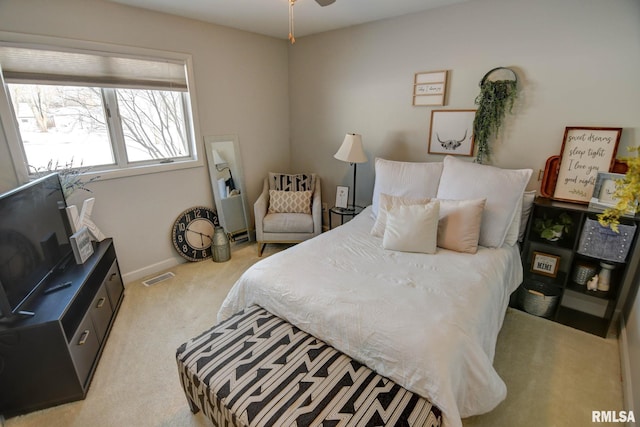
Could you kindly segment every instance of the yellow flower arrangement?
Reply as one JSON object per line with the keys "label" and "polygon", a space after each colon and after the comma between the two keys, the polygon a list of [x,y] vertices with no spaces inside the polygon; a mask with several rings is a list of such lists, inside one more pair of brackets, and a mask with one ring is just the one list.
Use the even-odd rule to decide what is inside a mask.
{"label": "yellow flower arrangement", "polygon": [[[598,221],[602,226],[609,227],[615,232],[619,232],[618,225],[620,224],[619,217],[629,212],[638,212],[640,207],[640,158],[637,153],[635,157],[624,158],[628,167],[626,174],[622,179],[616,180],[616,188],[613,196],[618,200],[616,204],[613,208],[608,208],[598,216]],[[629,147],[629,151],[640,153],[640,146]]]}

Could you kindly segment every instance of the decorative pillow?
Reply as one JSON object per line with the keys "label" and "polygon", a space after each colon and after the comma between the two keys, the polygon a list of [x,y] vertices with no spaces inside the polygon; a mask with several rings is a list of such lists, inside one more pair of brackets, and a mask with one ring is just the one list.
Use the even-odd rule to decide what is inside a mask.
{"label": "decorative pillow", "polygon": [[311,203],[312,191],[285,191],[269,190],[269,204],[268,213],[298,213],[311,214]]}
{"label": "decorative pillow", "polygon": [[315,174],[286,174],[269,172],[269,190],[286,191],[313,191],[315,186]]}
{"label": "decorative pillow", "polygon": [[526,231],[526,228],[532,208],[534,200],[536,196],[536,190],[526,191],[525,190],[524,194],[522,206],[520,226],[519,228],[518,241],[520,242],[524,240],[524,236]]}
{"label": "decorative pillow", "polygon": [[412,199],[404,197],[394,196],[383,193],[380,196],[380,202],[379,211],[374,225],[371,230],[371,235],[378,237],[382,237],[384,234],[387,218],[388,211],[395,207],[429,203],[428,202],[432,199],[427,198],[421,199]]}
{"label": "decorative pillow", "polygon": [[383,248],[397,251],[433,254],[436,252],[439,211],[439,201],[433,201],[427,204],[417,205],[399,206],[390,210],[387,215],[387,221],[382,243]]}
{"label": "decorative pillow", "polygon": [[378,214],[379,210],[380,196],[383,193],[395,196],[401,196],[416,199],[436,197],[438,185],[443,168],[443,163],[439,162],[421,163],[394,161],[376,158],[375,163],[375,179],[372,204],[372,213],[375,218]]}
{"label": "decorative pillow", "polygon": [[480,233],[483,212],[486,200],[484,199],[476,199],[472,200],[439,200],[440,208],[437,243],[439,247],[455,251],[474,254],[477,250]]}
{"label": "decorative pillow", "polygon": [[446,156],[437,194],[438,199],[464,200],[469,199],[486,199],[480,232],[479,245],[487,247],[499,247],[504,244],[508,229],[515,215],[520,215],[518,205],[522,199],[524,190],[532,174],[532,169],[510,170],[458,160],[452,156]]}
{"label": "decorative pillow", "polygon": [[504,244],[511,246],[517,243],[518,236],[521,225],[521,215],[523,204],[523,196],[518,201],[516,207],[513,217],[509,226],[504,240]]}

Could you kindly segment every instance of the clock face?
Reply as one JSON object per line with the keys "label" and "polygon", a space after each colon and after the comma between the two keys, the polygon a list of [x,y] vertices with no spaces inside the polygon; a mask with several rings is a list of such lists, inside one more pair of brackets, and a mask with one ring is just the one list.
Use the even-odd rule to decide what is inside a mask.
{"label": "clock face", "polygon": [[180,214],[174,223],[172,231],[172,237],[173,245],[181,256],[190,261],[200,261],[211,257],[211,245],[215,226],[219,225],[217,214],[212,210],[205,207],[195,207],[187,210]]}

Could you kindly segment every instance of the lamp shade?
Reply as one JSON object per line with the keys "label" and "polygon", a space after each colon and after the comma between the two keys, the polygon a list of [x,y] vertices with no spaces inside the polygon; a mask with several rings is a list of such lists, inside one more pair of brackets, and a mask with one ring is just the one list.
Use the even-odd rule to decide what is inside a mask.
{"label": "lamp shade", "polygon": [[354,163],[364,163],[368,161],[366,154],[364,153],[362,141],[362,136],[359,134],[347,133],[343,142],[338,151],[335,153],[334,158],[345,162]]}
{"label": "lamp shade", "polygon": [[225,164],[227,163],[220,155],[217,150],[213,150],[212,152],[213,154],[214,164],[216,165]]}

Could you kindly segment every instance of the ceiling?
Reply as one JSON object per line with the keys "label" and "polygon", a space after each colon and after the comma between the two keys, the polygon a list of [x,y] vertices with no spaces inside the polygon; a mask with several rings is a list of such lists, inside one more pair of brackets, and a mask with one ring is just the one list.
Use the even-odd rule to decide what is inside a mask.
{"label": "ceiling", "polygon": [[[278,38],[286,39],[288,35],[288,0],[110,0],[110,1],[127,5],[205,21],[236,28]],[[413,13],[470,0],[336,0],[333,4],[322,7],[314,0],[297,0],[294,7],[295,29],[295,36],[299,37],[364,23]]]}

